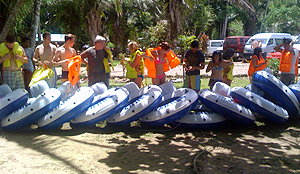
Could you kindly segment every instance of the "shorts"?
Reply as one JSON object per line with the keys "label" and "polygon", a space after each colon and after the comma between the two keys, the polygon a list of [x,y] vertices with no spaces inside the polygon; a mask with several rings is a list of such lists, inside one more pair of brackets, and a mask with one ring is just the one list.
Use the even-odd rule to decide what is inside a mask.
{"label": "shorts", "polygon": [[281,74],[280,76],[280,80],[287,86],[291,84],[294,84],[295,82],[295,74]]}
{"label": "shorts", "polygon": [[23,74],[21,70],[17,71],[3,71],[3,84],[5,84],[9,85],[12,90],[15,90],[19,88],[25,89]]}
{"label": "shorts", "polygon": [[184,83],[183,87],[188,88],[195,89],[193,90],[199,91],[200,89],[201,82],[200,77],[200,75],[186,75],[184,82]]}
{"label": "shorts", "polygon": [[220,79],[211,79],[210,78],[208,86],[209,84],[210,88],[211,90],[216,82],[221,82],[224,80]]}
{"label": "shorts", "polygon": [[143,77],[145,76],[141,75],[136,76],[142,78],[142,80],[145,78]]}
{"label": "shorts", "polygon": [[62,74],[61,79],[68,79],[68,75],[69,71],[62,71]]}

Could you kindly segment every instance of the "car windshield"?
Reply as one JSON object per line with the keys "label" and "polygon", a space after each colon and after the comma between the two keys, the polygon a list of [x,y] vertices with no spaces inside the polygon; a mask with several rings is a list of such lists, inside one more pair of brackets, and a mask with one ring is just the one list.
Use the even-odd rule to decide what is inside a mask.
{"label": "car windshield", "polygon": [[219,41],[220,42],[211,42],[211,47],[219,47],[223,46],[223,42]]}
{"label": "car windshield", "polygon": [[298,37],[294,43],[295,44],[300,44],[300,37]]}
{"label": "car windshield", "polygon": [[[256,38],[253,40],[257,41],[261,41],[262,44],[266,44],[267,43],[267,39],[265,38]],[[252,39],[249,39],[246,44],[247,45],[251,45]]]}

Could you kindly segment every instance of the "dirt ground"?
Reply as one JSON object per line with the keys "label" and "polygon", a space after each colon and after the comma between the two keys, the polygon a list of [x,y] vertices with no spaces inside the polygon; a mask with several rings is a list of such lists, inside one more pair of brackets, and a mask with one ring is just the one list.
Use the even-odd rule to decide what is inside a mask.
{"label": "dirt ground", "polygon": [[38,129],[34,126],[15,132],[6,131],[0,128],[0,174],[41,173],[61,173],[65,174],[74,173],[86,174],[95,173],[112,173],[116,174],[133,173],[200,173],[208,174],[235,173],[300,173],[300,116],[283,124],[274,124],[261,120],[254,125],[244,126],[229,122],[223,126],[216,129],[202,130],[190,130],[178,127],[160,127],[154,128],[136,125],[130,127],[100,124],[94,127],[82,128],[71,128],[67,122],[60,130],[45,131]]}

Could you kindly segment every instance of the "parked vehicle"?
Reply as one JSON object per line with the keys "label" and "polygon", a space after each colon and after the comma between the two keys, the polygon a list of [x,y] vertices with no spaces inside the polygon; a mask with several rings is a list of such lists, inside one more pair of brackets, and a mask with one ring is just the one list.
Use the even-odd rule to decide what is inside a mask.
{"label": "parked vehicle", "polygon": [[216,51],[223,51],[223,46],[224,40],[209,40],[208,42],[207,53],[205,55],[209,57],[211,57],[213,52]]}
{"label": "parked vehicle", "polygon": [[223,45],[223,51],[225,51],[229,48],[230,48],[234,49],[235,53],[234,57],[234,61],[236,61],[239,57],[243,57],[244,49],[244,47],[246,43],[249,39],[252,36],[232,36],[230,37],[226,37]]}
{"label": "parked vehicle", "polygon": [[299,50],[300,50],[300,35],[295,41],[293,45],[293,47]]}
{"label": "parked vehicle", "polygon": [[248,41],[245,46],[244,51],[244,57],[247,59],[251,59],[251,58],[253,54],[253,49],[251,49],[251,45],[252,39],[256,40],[261,42],[262,46],[263,57],[266,57],[269,53],[274,52],[275,52],[274,47],[278,45],[283,43],[283,39],[285,38],[289,38],[292,39],[291,35],[287,33],[259,33],[254,35],[248,40]]}

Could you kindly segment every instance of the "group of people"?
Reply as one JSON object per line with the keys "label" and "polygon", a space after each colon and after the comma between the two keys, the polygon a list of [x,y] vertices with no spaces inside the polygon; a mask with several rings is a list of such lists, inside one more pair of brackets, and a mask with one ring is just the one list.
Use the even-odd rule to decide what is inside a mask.
{"label": "group of people", "polygon": [[[36,67],[43,66],[52,70],[55,74],[51,77],[45,78],[50,87],[56,87],[57,77],[55,67],[62,66],[62,71],[61,82],[67,81],[69,72],[68,67],[68,63],[72,57],[76,56],[76,51],[73,47],[75,43],[76,36],[72,34],[65,34],[65,43],[59,47],[51,43],[51,34],[46,31],[43,35],[43,43],[37,46],[34,50],[29,48],[30,40],[28,37],[22,38],[22,46],[20,46],[13,35],[8,35],[5,40],[0,46],[0,62],[3,66],[1,74],[1,80],[2,84],[8,84],[12,90],[19,88],[24,88],[29,91],[29,84],[32,78],[33,73]],[[126,67],[127,70],[126,77],[141,87],[144,77],[144,69],[146,66],[148,77],[152,78],[152,84],[157,85],[165,83],[166,79],[166,71],[179,65],[181,62],[176,55],[171,49],[171,45],[167,42],[162,42],[155,48],[146,49],[146,53],[142,53],[137,42],[130,42],[128,46],[131,53],[130,57],[125,60],[127,64]],[[88,48],[80,54],[82,62],[86,64],[88,68],[88,85],[90,86],[98,82],[104,82],[109,88],[109,81],[111,69],[113,69],[113,64],[112,53],[105,43],[106,39],[101,36],[97,36],[94,40],[94,46]],[[200,78],[200,70],[205,68],[205,57],[199,49],[199,41],[192,41],[190,49],[186,53],[183,59],[183,66],[186,74],[184,82],[184,86],[199,91],[201,83]],[[212,60],[209,63],[206,70],[207,72],[212,71],[211,78],[209,84],[211,88],[217,81],[224,81],[230,85],[233,77],[232,72],[233,65],[232,58],[232,50],[228,50],[224,55],[224,60],[220,52],[214,52]]]}
{"label": "group of people", "polygon": [[[281,55],[279,65],[280,76],[280,80],[286,85],[294,84],[296,79],[296,75],[298,75],[298,69],[299,51],[291,45],[292,41],[292,40],[288,38],[283,38],[283,43],[274,47],[275,52],[281,52]],[[251,82],[252,74],[257,71],[263,70],[267,67],[268,61],[267,63],[267,59],[262,56],[262,50],[261,46],[258,46],[254,48],[254,52],[251,60],[250,63],[248,71],[248,75],[250,79],[250,83]]]}
{"label": "group of people", "polygon": [[[67,81],[69,72],[68,65],[70,58],[75,57],[77,53],[73,47],[75,43],[76,36],[72,34],[65,34],[65,43],[59,47],[51,44],[51,34],[46,31],[43,35],[43,43],[37,46],[34,50],[29,47],[31,40],[27,37],[22,38],[22,46],[20,46],[13,35],[8,35],[5,40],[0,46],[0,63],[2,64],[1,79],[1,84],[8,84],[12,90],[19,88],[24,88],[29,91],[29,86],[35,67],[35,63],[39,66],[44,66],[50,69],[54,72],[53,76],[45,79],[48,83],[50,87],[56,87],[57,77],[55,67],[62,66],[62,73],[61,82]],[[139,50],[139,46],[137,42],[131,42],[127,45],[131,53],[130,57],[125,59],[127,72],[126,77],[141,87],[143,79],[145,78],[144,69],[146,66],[148,77],[152,78],[152,84],[157,85],[165,83],[166,79],[166,71],[179,65],[181,62],[171,48],[169,42],[162,42],[155,48],[148,48],[144,54]],[[109,47],[106,46],[106,39],[101,36],[96,36],[94,40],[94,46],[87,48],[80,54],[82,62],[86,64],[88,68],[88,85],[91,86],[98,82],[104,82],[109,88],[109,81],[111,69],[113,69],[113,63],[112,54]],[[200,76],[200,70],[205,68],[205,58],[203,54],[199,49],[199,42],[195,40],[190,45],[190,49],[186,51],[182,63],[185,72],[184,87],[191,88],[199,92],[201,83]],[[218,51],[213,52],[212,59],[208,64],[206,68],[206,72],[211,72],[210,80],[208,85],[212,89],[216,82],[223,82],[230,85],[233,79],[233,61],[234,49],[227,49],[223,55]],[[279,69],[281,72],[281,76],[280,80],[287,85],[291,84],[295,82],[295,75],[298,74],[298,50],[293,48],[290,44],[291,39],[284,39],[283,43],[275,47],[274,50],[282,52],[280,62]],[[254,52],[249,67],[248,74],[251,82],[251,77],[254,72],[265,69],[267,64],[266,60],[262,55],[262,50],[259,45],[254,48]]]}
{"label": "group of people", "polygon": [[[130,42],[128,46],[131,53],[131,56],[125,60],[127,63],[126,67],[127,71],[126,77],[137,84],[140,88],[144,75],[144,67],[146,67],[148,72],[148,77],[152,77],[152,84],[159,85],[165,83],[165,72],[169,70],[169,67],[173,68],[180,64],[180,61],[171,49],[170,44],[166,42],[162,42],[157,48],[147,49],[145,54],[141,53],[138,48],[138,44],[135,42]],[[185,71],[185,76],[184,83],[183,87],[191,88],[199,92],[201,83],[200,76],[200,70],[205,68],[205,58],[203,54],[199,49],[199,42],[195,40],[190,45],[190,49],[186,51],[182,64]],[[226,83],[230,85],[233,79],[233,61],[232,57],[234,53],[233,49],[228,49],[224,54],[224,60],[222,57],[221,53],[217,51],[213,52],[212,60],[207,64],[206,72],[211,71],[211,77],[209,83],[211,89],[215,83],[220,81]]]}
{"label": "group of people", "polygon": [[[30,39],[27,37],[22,38],[22,46],[17,42],[15,36],[10,34],[5,38],[5,42],[0,45],[0,62],[2,66],[1,69],[1,84],[6,84],[10,86],[12,90],[19,88],[26,88],[29,92],[29,84],[32,78],[33,72],[35,71],[35,67],[45,67],[50,69],[53,71],[54,75],[45,79],[49,85],[49,87],[56,87],[57,77],[55,67],[60,66],[62,67],[62,74],[61,81],[64,82],[68,80],[69,69],[68,68],[68,63],[72,57],[76,56],[76,51],[73,47],[75,43],[76,36],[72,34],[65,34],[65,43],[59,47],[51,43],[51,34],[46,31],[43,35],[43,43],[37,46],[34,50],[29,47],[30,43]],[[87,49],[81,53],[81,59],[83,63],[87,64],[88,68],[88,73],[89,86],[100,81],[104,82],[109,87],[109,75],[112,64],[112,54],[109,48],[105,44],[106,39],[101,36],[97,36],[94,41],[95,45]]]}

